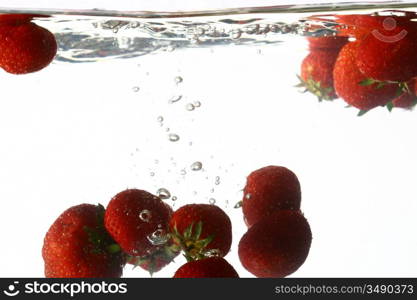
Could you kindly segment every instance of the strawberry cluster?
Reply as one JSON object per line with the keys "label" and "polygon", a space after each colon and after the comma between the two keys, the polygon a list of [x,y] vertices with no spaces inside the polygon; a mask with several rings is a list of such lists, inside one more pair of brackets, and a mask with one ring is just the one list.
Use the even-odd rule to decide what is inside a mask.
{"label": "strawberry cluster", "polygon": [[[208,204],[186,204],[175,211],[158,197],[146,191],[137,189],[127,189],[115,195],[109,202],[106,208],[100,205],[83,204],[71,207],[62,213],[50,227],[44,239],[42,253],[45,264],[45,277],[120,277],[126,264],[132,264],[154,273],[171,263],[181,252],[188,261],[174,273],[174,278],[231,277],[239,277],[235,269],[224,258],[230,251],[232,240],[232,224],[227,214],[219,206]],[[270,166],[253,172],[249,176],[244,191],[242,207],[249,230],[242,238],[239,244],[239,256],[244,267],[258,277],[284,277],[297,270],[307,257],[311,242],[311,233],[309,225],[299,209],[301,197],[300,185],[294,173],[283,167]]]}
{"label": "strawberry cluster", "polygon": [[124,266],[128,263],[142,268],[152,273],[157,272],[170,263],[182,252],[188,262],[180,268],[174,277],[239,277],[233,267],[223,258],[230,250],[232,239],[231,221],[225,212],[217,206],[206,204],[192,204],[186,205],[173,212],[172,208],[158,197],[146,191],[137,189],[128,189],[119,193],[112,198],[105,209],[100,205],[83,204],[71,207],[60,215],[50,228],[45,237],[42,253],[45,264],[45,277],[121,277]]}
{"label": "strawberry cluster", "polygon": [[[319,99],[332,100],[338,97],[342,98],[348,105],[360,109],[359,116],[379,106],[385,106],[390,111],[395,107],[410,109],[414,107],[417,102],[415,79],[417,75],[417,25],[414,21],[416,14],[411,12],[389,11],[382,14],[366,15],[337,15],[333,21],[337,23],[338,36],[308,38],[310,47],[310,53],[302,62],[299,86],[316,95]],[[323,21],[328,20],[323,17],[311,17],[311,19]]]}
{"label": "strawberry cluster", "polygon": [[238,252],[241,263],[251,273],[258,277],[285,277],[296,271],[306,260],[311,245],[312,235],[309,224],[300,209],[301,197],[301,190],[298,178],[291,170],[281,166],[267,166],[251,173],[247,178],[242,204],[244,219],[248,227],[247,231],[240,240]]}

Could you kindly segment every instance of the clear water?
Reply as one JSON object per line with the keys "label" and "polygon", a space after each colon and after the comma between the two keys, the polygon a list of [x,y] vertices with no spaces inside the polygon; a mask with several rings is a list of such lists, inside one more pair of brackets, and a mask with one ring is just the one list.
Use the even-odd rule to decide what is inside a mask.
{"label": "clear water", "polygon": [[[229,214],[233,222],[234,240],[232,248],[226,259],[232,263],[243,278],[252,276],[241,267],[237,254],[237,243],[246,229],[240,209],[234,207],[241,199],[246,177],[251,171],[267,165],[283,165],[293,170],[299,177],[303,191],[302,209],[313,230],[313,244],[307,261],[293,276],[301,277],[366,276],[416,276],[416,211],[417,143],[413,137],[417,123],[414,111],[376,109],[358,119],[356,109],[346,107],[342,100],[319,103],[312,95],[302,94],[296,87],[301,62],[308,52],[305,36],[331,34],[335,28],[333,23],[315,23],[320,26],[312,32],[305,18],[313,14],[368,12],[403,6],[396,4],[380,7],[364,4],[354,6],[275,8],[190,13],[181,16],[99,11],[51,11],[53,17],[35,22],[55,33],[59,46],[58,54],[52,65],[37,73],[17,77],[0,71],[2,90],[0,117],[0,223],[5,243],[1,260],[1,276],[43,276],[43,262],[40,254],[44,235],[57,216],[70,206],[86,202],[107,204],[111,197],[125,188],[140,188],[159,195],[176,209],[187,203],[209,203],[218,205]],[[176,262],[154,276],[170,277],[185,260],[179,257]],[[147,277],[146,271],[126,267],[125,277]]]}

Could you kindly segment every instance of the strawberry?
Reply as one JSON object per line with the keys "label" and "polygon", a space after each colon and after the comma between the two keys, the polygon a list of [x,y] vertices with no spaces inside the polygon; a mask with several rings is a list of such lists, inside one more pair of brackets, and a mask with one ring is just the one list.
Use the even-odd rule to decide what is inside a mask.
{"label": "strawberry", "polygon": [[366,111],[379,106],[385,106],[398,95],[399,85],[387,82],[381,82],[368,78],[362,74],[356,64],[357,52],[359,42],[352,42],[345,45],[340,52],[336,61],[333,72],[335,89],[338,96],[342,98],[350,105],[360,109],[362,111]]}
{"label": "strawberry", "polygon": [[210,257],[205,259],[188,262],[181,266],[175,273],[174,278],[239,278],[239,277],[235,269],[224,259],[220,257]]}
{"label": "strawberry", "polygon": [[300,184],[296,175],[290,170],[281,166],[267,166],[250,173],[243,191],[242,208],[246,224],[248,228],[262,219],[278,210],[296,210],[300,209],[301,195],[301,191]]}
{"label": "strawberry", "polygon": [[114,196],[108,204],[104,218],[104,223],[107,230],[113,238],[128,255],[142,257],[147,256],[160,249],[166,244],[169,239],[167,232],[168,224],[172,214],[172,209],[159,198],[145,191],[137,189],[127,189]]}
{"label": "strawberry", "polygon": [[304,59],[301,66],[301,73],[298,77],[301,83],[296,87],[304,87],[306,92],[308,91],[318,97],[319,101],[326,100],[332,100],[337,98],[333,85],[333,68],[338,54],[343,45],[348,41],[346,37],[310,37],[309,40],[310,53]]}
{"label": "strawberry", "polygon": [[101,205],[81,204],[70,208],[63,212],[56,220],[49,229],[44,239],[42,254],[45,264],[45,276],[54,278],[93,277],[120,277],[125,263],[125,256],[121,253],[119,248],[105,230],[103,222],[104,209]]}
{"label": "strawberry", "polygon": [[0,15],[0,67],[6,71],[13,74],[24,74],[38,71],[49,65],[55,56],[57,51],[57,44],[54,35],[46,29],[39,26],[31,22],[32,18],[38,15],[9,15]]}
{"label": "strawberry", "polygon": [[367,35],[363,40],[359,41],[358,46],[356,63],[359,69],[365,77],[381,81],[391,81],[404,82],[409,80],[413,77],[417,76],[417,38],[416,34],[412,34],[411,29],[407,27],[401,27],[397,26],[392,33],[387,31],[382,27],[374,30],[372,34]]}
{"label": "strawberry", "polygon": [[242,264],[248,271],[258,277],[285,277],[296,271],[304,262],[308,255],[311,244],[312,235],[309,224],[300,211],[286,210],[281,210],[263,219],[248,229],[239,242],[238,251],[239,257]]}
{"label": "strawberry", "polygon": [[230,219],[224,211],[217,206],[206,204],[188,204],[175,211],[170,221],[170,230],[173,237],[173,241],[185,252],[185,256],[189,260],[201,259],[207,256],[215,254],[221,257],[225,256],[229,252],[232,241],[232,229]]}

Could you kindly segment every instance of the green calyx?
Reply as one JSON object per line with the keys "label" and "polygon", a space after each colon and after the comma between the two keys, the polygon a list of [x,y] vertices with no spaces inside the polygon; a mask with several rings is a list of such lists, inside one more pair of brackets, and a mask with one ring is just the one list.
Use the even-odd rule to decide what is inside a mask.
{"label": "green calyx", "polygon": [[172,233],[172,237],[174,244],[178,245],[179,247],[184,253],[185,258],[189,261],[199,260],[207,257],[207,253],[212,249],[207,249],[207,247],[214,238],[215,236],[211,235],[205,238],[201,238],[203,226],[202,220],[195,224],[195,227],[193,223],[185,229],[183,233],[178,232],[176,224]]}
{"label": "green calyx", "polygon": [[172,262],[177,255],[179,254],[179,250],[178,246],[174,245],[165,245],[151,254],[143,256],[128,256],[127,260],[133,264],[135,268],[139,266],[145,269],[149,272],[151,276],[156,272],[160,270],[163,266],[168,264]]}
{"label": "green calyx", "polygon": [[319,102],[324,101],[322,100],[330,101],[335,99],[334,95],[334,91],[333,87],[323,87],[320,81],[315,81],[311,76],[306,80],[300,77],[302,76],[297,75],[297,77],[300,81],[301,82],[294,87],[303,88],[305,89],[301,93],[309,92],[313,94],[318,98]]}

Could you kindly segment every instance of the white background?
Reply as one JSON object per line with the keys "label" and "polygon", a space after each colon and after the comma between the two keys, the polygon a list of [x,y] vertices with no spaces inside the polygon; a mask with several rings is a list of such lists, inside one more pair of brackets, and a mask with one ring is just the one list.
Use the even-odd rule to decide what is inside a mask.
{"label": "white background", "polygon": [[[301,94],[294,88],[301,61],[306,54],[304,40],[293,36],[281,45],[252,47],[232,46],[209,49],[179,50],[130,59],[81,64],[55,63],[38,73],[16,77],[1,71],[2,93],[0,104],[0,225],[3,240],[2,255],[0,259],[0,276],[20,277],[43,276],[43,264],[41,256],[42,240],[49,227],[59,214],[70,206],[82,203],[107,203],[113,195],[128,187],[141,188],[154,193],[162,186],[179,198],[176,202],[168,200],[176,208],[186,203],[208,203],[210,197],[231,216],[234,228],[234,244],[227,258],[243,277],[252,276],[241,267],[237,255],[237,243],[246,229],[240,211],[232,206],[241,199],[245,178],[253,170],[271,164],[287,166],[299,176],[303,192],[302,209],[310,223],[313,234],[312,248],[305,264],[292,276],[303,277],[416,276],[417,264],[416,208],[417,146],[415,139],[416,117],[414,112],[396,110],[390,114],[381,107],[358,119],[355,109],[347,109],[342,101],[331,103],[318,103],[314,97]],[[170,277],[184,260],[180,260],[155,276]],[[202,161],[204,171],[192,172],[189,167],[193,161]],[[202,106],[191,112],[185,109],[185,104],[201,100]],[[125,276],[147,276],[145,271],[126,269]],[[175,144],[167,139],[167,128],[181,137]],[[177,103],[167,104],[170,97],[181,94],[184,98]],[[175,85],[175,76],[182,76],[183,82]],[[158,116],[164,116],[163,127],[157,121]],[[215,176],[220,176],[220,185],[215,184]],[[141,87],[138,93],[131,89],[136,86]],[[186,169],[187,175],[181,176],[181,169]]]}

